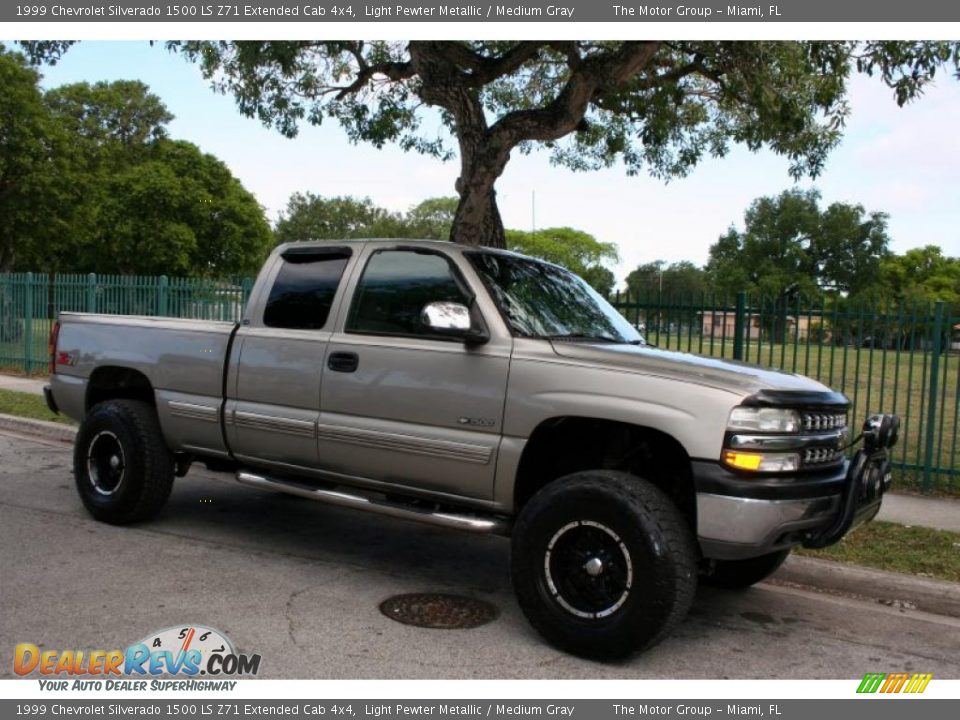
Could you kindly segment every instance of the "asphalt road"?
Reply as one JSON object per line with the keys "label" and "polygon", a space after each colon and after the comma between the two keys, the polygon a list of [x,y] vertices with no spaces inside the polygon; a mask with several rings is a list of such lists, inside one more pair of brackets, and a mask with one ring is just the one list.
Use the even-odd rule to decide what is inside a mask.
{"label": "asphalt road", "polygon": [[[508,573],[508,542],[498,538],[473,536],[320,505],[307,500],[238,487],[231,478],[194,471],[177,482],[167,509],[156,520],[134,527],[118,528],[96,522],[86,514],[74,490],[68,447],[0,434],[0,657],[0,677],[12,677],[12,647],[17,642],[32,642],[52,649],[125,647],[158,629],[193,622],[224,630],[241,652],[262,654],[261,677],[282,678],[860,678],[865,671],[923,671],[941,678],[960,678],[960,620],[766,584],[741,593],[701,589],[688,620],[675,635],[648,653],[619,664],[596,664],[560,653],[545,645],[524,620],[513,598]],[[395,593],[434,591],[463,594],[491,601],[501,612],[493,623],[471,630],[426,630],[395,623],[379,613],[378,603]]]}

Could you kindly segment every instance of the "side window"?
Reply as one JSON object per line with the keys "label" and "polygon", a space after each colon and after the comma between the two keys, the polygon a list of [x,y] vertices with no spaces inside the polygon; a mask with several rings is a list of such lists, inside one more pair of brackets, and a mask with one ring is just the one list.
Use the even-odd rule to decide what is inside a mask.
{"label": "side window", "polygon": [[368,262],[357,288],[356,295],[347,323],[346,331],[360,333],[432,336],[420,321],[423,307],[431,302],[448,301],[469,304],[469,298],[454,272],[449,260],[442,255],[401,250],[388,250],[375,253]]}
{"label": "side window", "polygon": [[283,263],[271,289],[264,311],[263,323],[269,327],[295,329],[322,329],[326,323],[334,297],[350,255],[349,250],[318,253],[290,253],[284,256]]}

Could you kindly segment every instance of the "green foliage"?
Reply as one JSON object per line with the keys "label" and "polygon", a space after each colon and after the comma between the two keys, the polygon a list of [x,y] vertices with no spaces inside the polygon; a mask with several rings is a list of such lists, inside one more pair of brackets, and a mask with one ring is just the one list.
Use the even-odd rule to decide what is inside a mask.
{"label": "green foliage", "polygon": [[758,198],[745,212],[743,231],[731,227],[711,248],[707,269],[712,287],[719,292],[731,294],[741,290],[769,297],[778,297],[798,293],[812,295],[821,290],[838,291],[852,296],[867,292],[879,282],[881,260],[888,255],[887,216],[879,211],[867,214],[862,206],[834,203],[824,210],[819,207],[820,194],[816,191],[788,190],[775,197]]}
{"label": "green foliage", "polygon": [[567,227],[545,229],[529,232],[507,229],[506,236],[508,249],[562,266],[581,276],[601,294],[608,295],[612,292],[615,281],[612,272],[602,266],[602,262],[619,262],[619,255],[615,244],[601,242],[588,233]]}
{"label": "green foliage", "polygon": [[318,239],[323,240],[406,236],[401,232],[405,227],[403,217],[376,206],[369,198],[357,199],[350,197],[325,198],[309,192],[293,194],[274,229],[277,243]]}
{"label": "green foliage", "polygon": [[[189,275],[222,275],[255,273],[272,243],[272,235],[261,207],[220,161],[187,142],[169,140],[166,124],[173,118],[161,101],[138,80],[64,85],[41,95],[38,75],[16,54],[0,52],[0,68],[4,87],[16,88],[0,98],[10,111],[3,116],[18,120],[15,127],[0,133],[0,155],[7,149],[2,138],[9,138],[14,149],[9,155],[18,163],[0,165],[0,184],[9,176],[15,204],[8,212],[0,212],[0,269],[26,269],[38,271]],[[0,211],[7,197],[0,190]]]}
{"label": "green foliage", "polygon": [[167,137],[167,125],[173,118],[158,96],[151,93],[146,85],[139,81],[122,81],[98,82],[92,85],[85,82],[71,84],[47,91],[45,100],[64,129],[74,136],[101,146],[117,143],[131,150],[146,147],[149,143]]}
{"label": "green foliage", "polygon": [[955,305],[960,305],[960,259],[944,256],[940,247],[929,245],[921,248],[912,249],[899,256],[891,256],[884,258],[881,264],[882,287],[885,294],[894,300],[903,301],[908,305],[938,301],[942,301]]}
{"label": "green foliage", "polygon": [[626,279],[626,284],[631,295],[644,297],[658,294],[662,291],[664,297],[675,298],[683,298],[689,301],[698,297],[708,289],[706,273],[691,262],[683,261],[668,264],[663,259],[643,264],[629,274]]}
{"label": "green foliage", "polygon": [[405,224],[410,237],[430,239],[448,239],[450,235],[458,203],[458,199],[454,197],[428,198],[408,211],[405,218]]}
{"label": "green foliage", "polygon": [[[318,125],[328,118],[340,123],[351,140],[381,147],[388,143],[444,159],[459,153],[461,173],[456,185],[460,201],[450,236],[468,244],[501,245],[506,241],[492,190],[515,148],[525,151],[544,146],[554,162],[580,171],[623,164],[629,174],[647,172],[659,178],[682,177],[706,156],[722,157],[735,142],[757,151],[764,146],[789,159],[791,176],[816,175],[823,169],[828,153],[839,141],[849,110],[846,97],[848,79],[853,71],[880,77],[901,105],[917,97],[944,67],[960,72],[960,42],[632,41],[543,41],[192,41],[167,43],[167,47],[198,64],[215,89],[234,96],[240,112],[293,137],[302,122]],[[45,41],[22,43],[34,61],[56,62],[71,43]],[[448,133],[439,132],[427,106],[437,108]]]}
{"label": "green foliage", "polygon": [[0,45],[0,134],[0,272],[9,271],[27,242],[21,238],[31,238],[31,230],[39,217],[48,219],[51,209],[51,188],[56,181],[58,167],[54,159],[54,151],[61,143],[59,133],[51,122],[38,87],[39,74],[28,66],[22,55],[7,51]]}

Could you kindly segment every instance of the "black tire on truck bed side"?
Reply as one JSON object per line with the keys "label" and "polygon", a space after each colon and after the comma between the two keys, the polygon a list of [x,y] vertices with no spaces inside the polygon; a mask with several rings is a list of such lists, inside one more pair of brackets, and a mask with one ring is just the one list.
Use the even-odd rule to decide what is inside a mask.
{"label": "black tire on truck bed side", "polygon": [[520,606],[532,625],[552,644],[574,654],[601,660],[618,659],[656,644],[682,620],[691,605],[697,586],[697,551],[692,532],[678,509],[662,491],[643,479],[620,471],[596,470],[575,473],[552,482],[537,493],[521,511],[512,536],[512,578]]}
{"label": "black tire on truck bed side", "polygon": [[126,399],[105,401],[94,406],[87,415],[77,433],[74,451],[74,471],[76,486],[85,507],[96,519],[113,524],[127,524],[148,519],[156,515],[167,501],[173,484],[175,467],[173,455],[165,444],[155,410],[149,403]]}

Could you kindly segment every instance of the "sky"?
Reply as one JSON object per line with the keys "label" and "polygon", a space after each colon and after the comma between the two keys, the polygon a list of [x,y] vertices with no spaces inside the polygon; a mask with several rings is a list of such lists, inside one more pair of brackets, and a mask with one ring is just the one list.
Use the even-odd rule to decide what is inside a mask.
{"label": "sky", "polygon": [[[899,252],[929,244],[939,245],[947,255],[960,256],[960,80],[943,73],[920,100],[904,108],[897,107],[890,90],[875,78],[855,77],[850,86],[851,113],[841,145],[833,151],[820,178],[793,183],[786,160],[768,151],[753,153],[736,145],[724,159],[705,158],[689,176],[666,183],[644,176],[628,177],[622,166],[596,172],[576,173],[550,164],[546,151],[524,156],[516,151],[497,187],[500,210],[507,228],[571,226],[619,246],[620,264],[611,266],[620,281],[639,264],[656,260],[706,262],[711,244],[731,225],[742,227],[743,212],[754,199],[795,187],[820,189],[823,205],[837,201],[864,205],[865,210],[888,212],[892,251]],[[80,81],[139,79],[162,99],[174,116],[169,136],[190,141],[222,160],[264,207],[273,223],[294,192],[365,197],[390,210],[403,211],[429,197],[452,195],[458,166],[388,146],[383,149],[351,144],[342,129],[332,120],[319,127],[305,126],[294,140],[240,115],[231,97],[215,94],[195,66],[162,48],[143,41],[85,41],[69,50],[58,66],[42,68],[44,88]]]}

